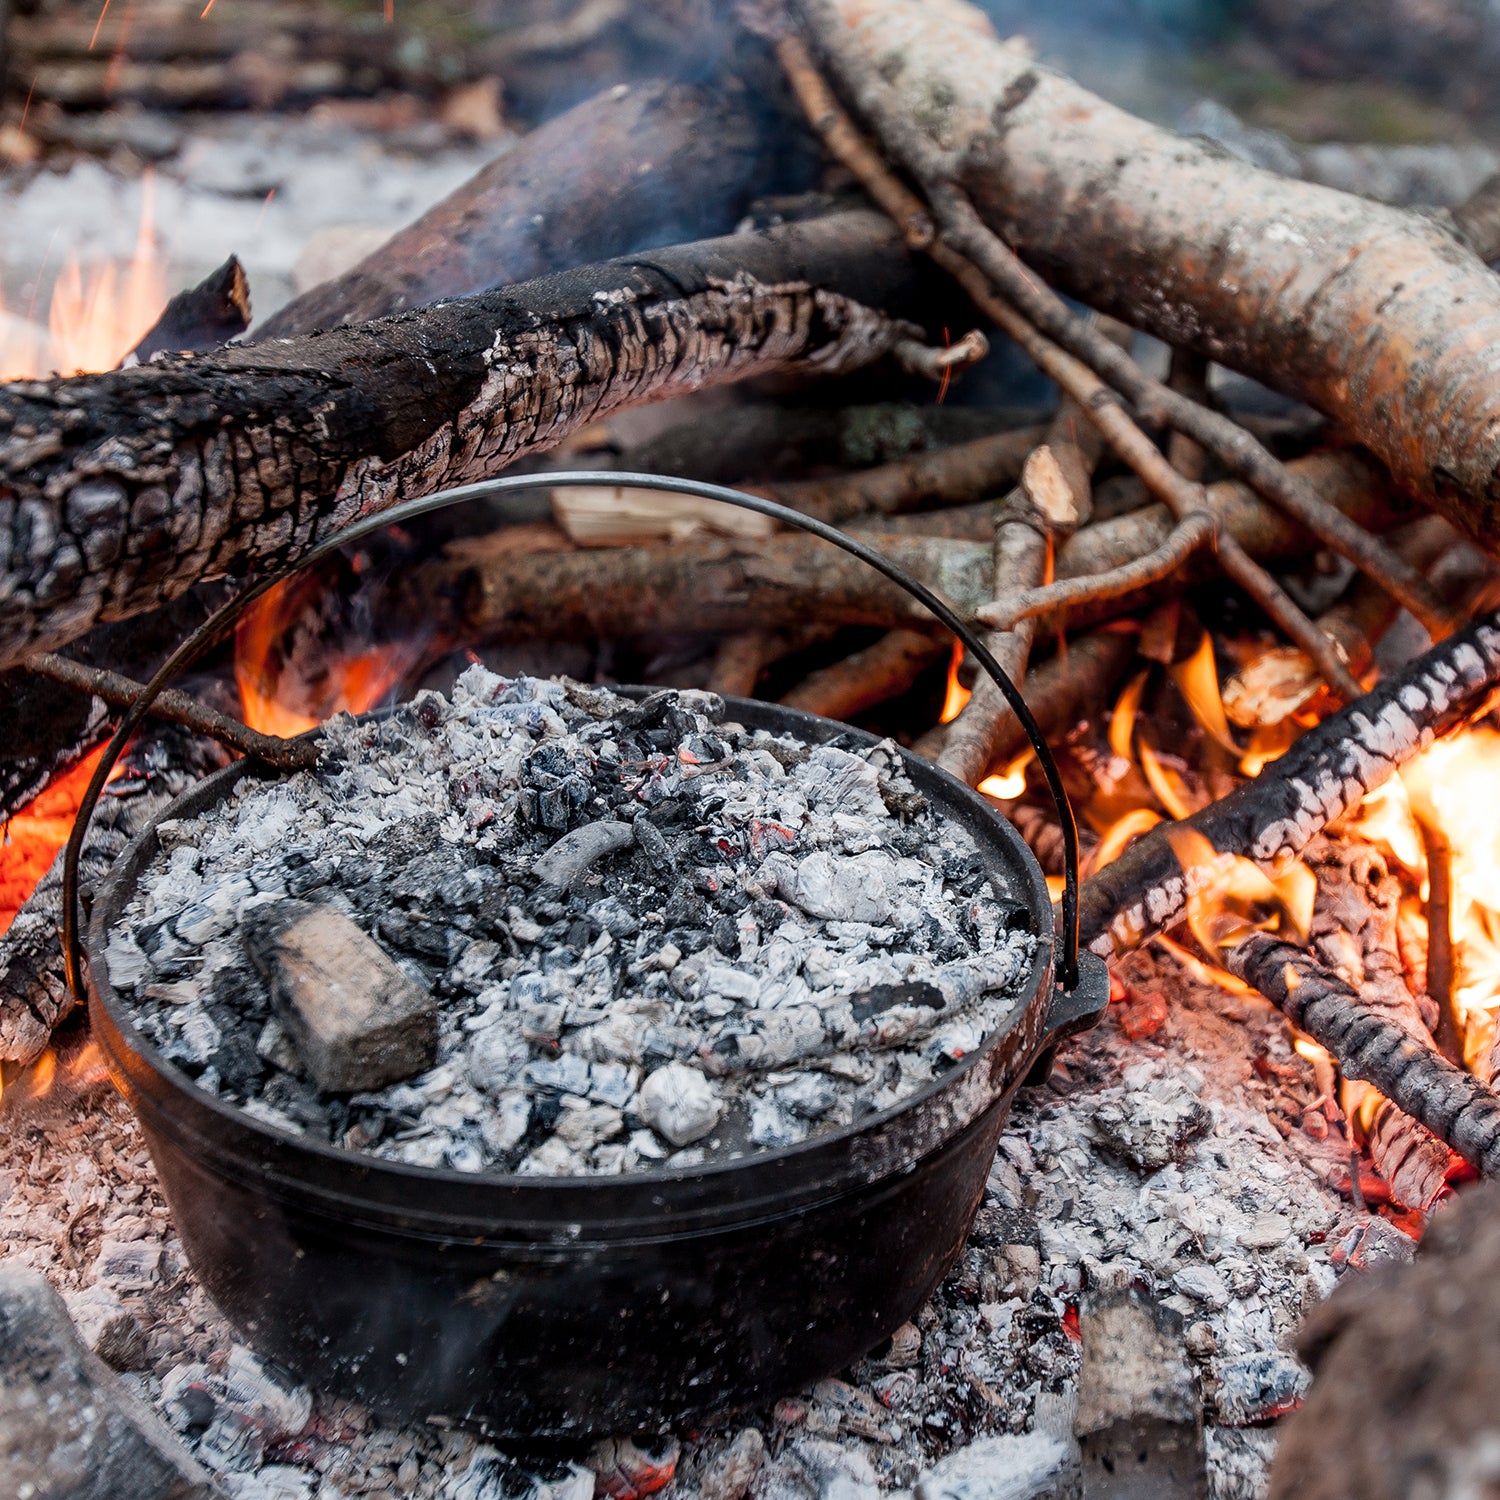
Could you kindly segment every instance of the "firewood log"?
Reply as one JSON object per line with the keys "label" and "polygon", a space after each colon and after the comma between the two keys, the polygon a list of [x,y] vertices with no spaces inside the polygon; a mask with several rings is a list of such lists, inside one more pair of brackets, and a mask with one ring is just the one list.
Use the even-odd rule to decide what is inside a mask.
{"label": "firewood log", "polygon": [[1500,392],[1490,353],[1500,335],[1500,285],[1488,267],[1447,228],[1427,217],[1253,168],[1206,141],[1187,139],[1135,118],[1033,61],[1024,48],[1001,43],[980,11],[958,0],[938,7],[910,0],[798,0],[835,79],[877,79],[902,102],[913,132],[948,161],[952,184],[968,196],[984,222],[1045,277],[1089,304],[1306,401],[1335,418],[1390,467],[1395,476],[1493,553],[1500,544]]}
{"label": "firewood log", "polygon": [[911,266],[888,224],[870,213],[848,213],[584,268],[360,326],[196,357],[168,356],[136,369],[0,387],[0,667],[71,640],[96,624],[161,605],[201,580],[286,560],[350,519],[423,492],[482,477],[619,407],[774,370],[832,374],[870,362],[913,329],[871,309],[899,305],[910,286]]}

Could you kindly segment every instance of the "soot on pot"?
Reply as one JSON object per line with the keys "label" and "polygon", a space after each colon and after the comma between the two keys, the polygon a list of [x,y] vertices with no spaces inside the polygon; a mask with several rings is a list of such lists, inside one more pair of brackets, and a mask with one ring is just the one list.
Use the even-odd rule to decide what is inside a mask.
{"label": "soot on pot", "polygon": [[161,848],[108,944],[109,975],[147,1037],[202,1088],[292,1132],[420,1166],[560,1175],[645,1171],[786,1146],[893,1105],[978,1046],[1012,1012],[1033,958],[1024,909],[993,890],[970,836],[928,808],[890,741],[869,750],[810,744],[725,722],[719,698],[669,690],[639,702],[565,681],[501,678],[474,666],[455,685],[452,702],[428,692],[383,720],[333,720],[317,768],[276,782],[243,781],[227,802],[195,819],[162,825]]}

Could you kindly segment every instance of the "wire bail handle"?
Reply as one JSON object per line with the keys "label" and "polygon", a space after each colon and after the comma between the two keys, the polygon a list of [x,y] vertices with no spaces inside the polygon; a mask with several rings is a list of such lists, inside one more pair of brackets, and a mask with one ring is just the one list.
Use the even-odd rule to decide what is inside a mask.
{"label": "wire bail handle", "polygon": [[1070,992],[1079,985],[1079,859],[1077,821],[1048,742],[1017,687],[972,627],[943,598],[879,552],[849,534],[788,507],[735,488],[684,478],[602,470],[572,470],[553,473],[501,476],[439,491],[363,517],[325,538],[294,563],[255,582],[215,612],[171,653],[123,716],[90,778],[69,836],[64,859],[62,940],[68,983],[76,1004],[85,1004],[79,912],[79,867],[84,836],[101,792],[126,743],[169,681],[213,646],[249,606],[279,584],[350,543],[372,533],[462,501],[532,489],[604,486],[661,491],[719,502],[757,513],[831,543],[882,574],[919,602],[963,644],[1000,691],[1022,727],[1041,768],[1058,815],[1063,837],[1064,883],[1061,901],[1062,954],[1057,970],[1057,987]]}

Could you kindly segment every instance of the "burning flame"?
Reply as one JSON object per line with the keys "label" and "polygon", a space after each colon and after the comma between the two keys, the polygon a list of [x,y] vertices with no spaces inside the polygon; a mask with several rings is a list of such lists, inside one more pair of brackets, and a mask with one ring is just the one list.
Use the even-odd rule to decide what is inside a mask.
{"label": "burning flame", "polygon": [[1452,871],[1449,921],[1454,957],[1453,1001],[1467,1065],[1482,1078],[1491,1082],[1500,1071],[1500,1050],[1495,1046],[1500,1010],[1500,798],[1495,795],[1495,768],[1500,762],[1500,732],[1482,726],[1435,744],[1364,801],[1355,828],[1422,883],[1422,898],[1428,897],[1428,866],[1421,825],[1437,828],[1449,844]]}
{"label": "burning flame", "polygon": [[18,911],[67,840],[84,791],[103,752],[101,747],[56,780],[0,828],[0,934],[8,930]]}
{"label": "burning flame", "polygon": [[322,594],[324,585],[316,575],[302,575],[272,589],[249,609],[237,628],[235,644],[235,673],[245,723],[263,732],[288,737],[308,731],[336,713],[364,713],[391,696],[421,655],[417,644],[373,646],[346,655],[337,644],[320,643],[313,654],[317,669],[316,681],[298,680],[280,664],[296,652],[298,635],[305,632],[306,614]]}
{"label": "burning flame", "polygon": [[1013,800],[1022,796],[1026,788],[1026,770],[1034,756],[1034,751],[1028,747],[1000,773],[979,781],[978,790],[985,795],[1003,801]]}
{"label": "burning flame", "polygon": [[971,691],[960,684],[959,671],[963,658],[963,647],[961,642],[955,641],[952,655],[950,659],[944,703],[940,718],[941,723],[950,723],[958,717],[972,696]]}
{"label": "burning flame", "polygon": [[124,267],[110,261],[83,268],[75,254],[68,257],[52,290],[46,335],[26,316],[7,315],[2,296],[0,300],[0,380],[41,377],[53,369],[66,374],[114,369],[152,326],[167,300],[167,272],[154,235],[154,179],[148,171],[142,177],[142,207],[134,253]]}

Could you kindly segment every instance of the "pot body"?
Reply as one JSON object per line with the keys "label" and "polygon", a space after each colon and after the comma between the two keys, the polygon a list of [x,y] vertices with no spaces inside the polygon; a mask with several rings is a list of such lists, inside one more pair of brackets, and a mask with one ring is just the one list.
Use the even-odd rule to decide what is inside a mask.
{"label": "pot body", "polygon": [[[1031,973],[1008,1021],[971,1056],[890,1110],[798,1146],[684,1171],[615,1178],[548,1179],[419,1169],[304,1140],[263,1124],[198,1089],[131,1028],[128,1010],[109,985],[103,956],[108,934],[158,847],[155,823],[125,852],[98,896],[90,934],[91,1016],[114,1079],[140,1122],[191,1265],[211,1296],[252,1345],[314,1384],[404,1419],[440,1415],[501,1435],[531,1438],[664,1429],[795,1389],[846,1364],[888,1337],[924,1300],[958,1254],[979,1202],[1010,1098],[1038,1057],[1063,1034],[1089,1024],[1107,1001],[1107,980],[1096,960],[1072,995],[1054,992],[1052,916],[1042,875],[1018,834],[975,793],[924,762],[909,757],[911,778],[940,811],[968,827],[998,894],[1025,904],[1038,940]],[[750,726],[858,748],[874,741],[844,725],[773,706],[731,699],[728,715]],[[158,819],[190,817],[221,801],[249,768],[243,761],[192,789]]]}

